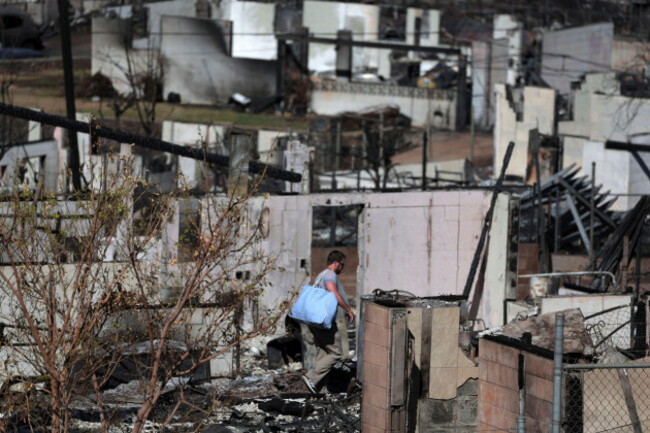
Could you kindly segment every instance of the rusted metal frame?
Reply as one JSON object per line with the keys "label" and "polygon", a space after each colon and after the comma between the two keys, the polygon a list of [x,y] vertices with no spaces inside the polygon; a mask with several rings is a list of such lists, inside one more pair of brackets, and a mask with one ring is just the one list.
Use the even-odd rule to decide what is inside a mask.
{"label": "rusted metal frame", "polygon": [[591,251],[591,245],[588,238],[587,233],[582,223],[582,221],[577,209],[575,203],[569,193],[565,193],[565,197],[568,204],[574,220],[577,226],[584,245],[587,249],[587,253]]}
{"label": "rusted metal frame", "polygon": [[595,202],[595,166],[595,162],[592,162],[591,190],[590,191],[590,215],[589,213],[590,221],[590,246],[589,253],[592,260],[595,255],[595,247],[594,243],[595,235],[595,231],[594,210],[596,205]]}
{"label": "rusted metal frame", "polygon": [[466,300],[469,297],[474,279],[486,238],[492,223],[492,217],[496,203],[497,197],[502,187],[508,165],[514,149],[514,142],[511,140],[506,151],[502,165],[501,172],[496,184],[493,189],[490,207],[487,212],[479,241],[477,245],[468,276],[462,295]]}
{"label": "rusted metal frame", "polygon": [[[569,193],[585,206],[590,207],[589,201],[580,195],[577,190],[562,178],[559,178],[558,181]],[[597,216],[604,222],[616,230],[617,227],[613,220],[607,215],[599,209],[595,207],[594,211]]]}
{"label": "rusted metal frame", "polygon": [[643,433],[643,431],[639,417],[628,374],[626,369],[617,369],[619,380],[624,397],[631,423],[634,433]]}
{"label": "rusted metal frame", "polygon": [[613,330],[602,338],[597,344],[595,344],[594,348],[597,348],[612,337],[614,334],[622,329],[626,326],[630,325],[631,321],[632,320],[629,320],[618,326]]}
{"label": "rusted metal frame", "polygon": [[[435,47],[405,44],[397,44],[374,41],[346,40],[318,37],[308,37],[307,40],[310,43],[317,43],[335,45],[350,45],[354,47],[377,48],[381,48],[406,51],[414,51],[440,54],[461,55],[461,50],[457,48]],[[278,36],[278,39],[295,39],[295,36]]]}
{"label": "rusted metal frame", "polygon": [[650,180],[650,169],[645,162],[640,156],[637,150],[631,150],[630,152],[637,162],[648,179]]}
{"label": "rusted metal frame", "polygon": [[560,234],[560,190],[556,188],[555,193],[555,210],[554,214],[555,218],[554,225],[554,251],[556,254],[559,250]]}
{"label": "rusted metal frame", "polygon": [[650,145],[640,144],[635,144],[627,142],[622,142],[610,140],[605,141],[605,149],[616,150],[634,151],[641,152],[650,152]]}

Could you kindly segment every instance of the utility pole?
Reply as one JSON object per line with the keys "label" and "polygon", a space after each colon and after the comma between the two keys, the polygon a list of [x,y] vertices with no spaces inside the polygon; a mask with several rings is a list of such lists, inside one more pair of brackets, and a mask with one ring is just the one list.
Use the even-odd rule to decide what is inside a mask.
{"label": "utility pole", "polygon": [[[66,103],[66,116],[71,120],[76,120],[76,112],[74,94],[74,84],[71,45],[70,30],[68,13],[69,7],[69,0],[57,0],[58,4],[63,66]],[[68,131],[68,138],[69,147],[68,156],[68,168],[71,172],[72,187],[76,191],[81,191],[81,185],[79,153],[77,138],[77,134],[72,131]]]}

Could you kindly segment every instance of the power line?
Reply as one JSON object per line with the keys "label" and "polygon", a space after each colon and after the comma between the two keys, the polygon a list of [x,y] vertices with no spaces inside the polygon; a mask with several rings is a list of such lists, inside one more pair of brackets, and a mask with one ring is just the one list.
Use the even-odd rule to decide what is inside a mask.
{"label": "power line", "polygon": [[[213,153],[204,152],[202,149],[183,146],[161,140],[112,129],[102,126],[92,121],[88,123],[38,111],[23,107],[0,103],[0,113],[10,116],[54,126],[58,126],[71,131],[109,139],[122,143],[129,143],[151,149],[165,152],[222,166],[229,166],[229,157]],[[248,171],[252,173],[263,174],[269,177],[290,182],[300,182],[302,178],[301,174],[285,170],[255,161],[249,161]]]}

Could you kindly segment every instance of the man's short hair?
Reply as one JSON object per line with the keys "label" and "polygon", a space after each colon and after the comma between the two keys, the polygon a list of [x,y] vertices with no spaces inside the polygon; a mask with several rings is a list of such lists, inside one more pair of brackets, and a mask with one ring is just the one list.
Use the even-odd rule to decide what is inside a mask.
{"label": "man's short hair", "polygon": [[339,263],[345,259],[346,255],[340,251],[336,250],[333,250],[328,254],[327,259],[327,266],[328,266],[335,262],[339,262]]}

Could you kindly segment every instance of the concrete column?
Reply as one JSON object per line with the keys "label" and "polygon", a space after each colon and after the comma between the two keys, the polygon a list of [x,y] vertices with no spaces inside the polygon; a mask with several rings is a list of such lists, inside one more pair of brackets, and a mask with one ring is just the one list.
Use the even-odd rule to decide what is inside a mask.
{"label": "concrete column", "polygon": [[[336,71],[337,79],[344,81],[350,81],[352,74],[352,45],[344,44],[338,44],[336,48]],[[352,41],[352,32],[349,30],[341,30],[337,32],[337,39],[341,41]]]}

